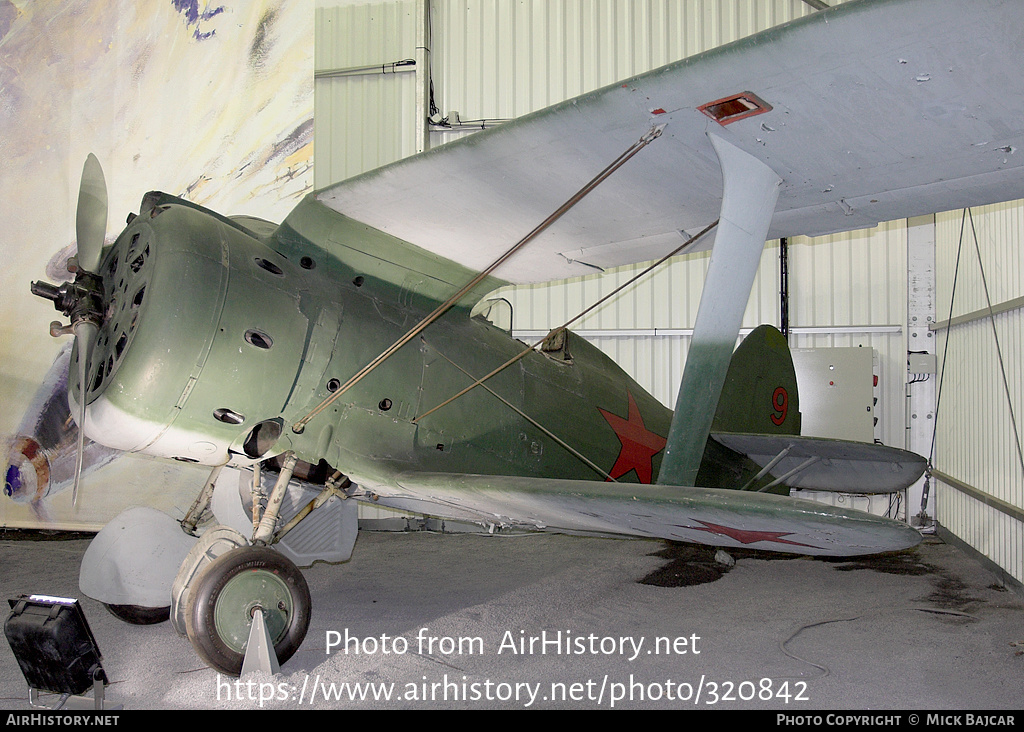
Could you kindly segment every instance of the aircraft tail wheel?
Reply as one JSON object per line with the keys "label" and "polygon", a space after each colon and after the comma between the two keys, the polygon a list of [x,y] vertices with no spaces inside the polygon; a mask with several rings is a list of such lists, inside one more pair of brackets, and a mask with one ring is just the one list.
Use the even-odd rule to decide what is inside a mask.
{"label": "aircraft tail wheel", "polygon": [[185,617],[186,633],[197,654],[212,667],[226,674],[236,676],[240,674],[254,613],[262,609],[267,630],[272,641],[279,663],[284,663],[299,647],[307,631],[311,614],[311,600],[307,584],[299,569],[289,560],[277,551],[262,546],[245,546],[230,550],[209,564],[196,579],[190,590]]}

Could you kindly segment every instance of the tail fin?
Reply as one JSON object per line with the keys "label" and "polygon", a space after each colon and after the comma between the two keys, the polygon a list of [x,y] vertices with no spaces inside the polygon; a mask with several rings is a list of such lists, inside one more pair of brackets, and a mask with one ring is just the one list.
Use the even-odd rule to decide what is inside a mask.
{"label": "tail fin", "polygon": [[799,435],[801,423],[796,375],[788,345],[783,335],[771,325],[760,325],[747,336],[733,354],[712,426],[712,433],[724,432],[784,435]]}

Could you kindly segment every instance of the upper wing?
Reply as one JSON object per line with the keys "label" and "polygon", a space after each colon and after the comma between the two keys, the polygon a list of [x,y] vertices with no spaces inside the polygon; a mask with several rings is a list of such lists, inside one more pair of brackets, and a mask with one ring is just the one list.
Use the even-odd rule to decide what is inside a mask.
{"label": "upper wing", "polygon": [[782,496],[715,489],[606,483],[587,481],[500,476],[409,473],[398,476],[396,482],[404,492],[379,497],[379,503],[436,514],[496,522],[532,525],[539,528],[658,538],[728,547],[741,547],[807,555],[850,556],[906,549],[920,543],[920,534],[906,524],[861,512]]}
{"label": "upper wing", "polygon": [[[706,134],[709,129],[763,161],[784,179],[769,238],[864,228],[883,221],[1024,197],[1024,74],[1020,74],[1024,2],[996,0],[864,0],[838,6],[563,103],[324,189],[317,198],[336,211],[478,271],[483,269],[655,125],[665,124],[664,133],[495,274],[508,282],[546,281],[660,256],[718,217],[722,186],[720,166]],[[700,107],[746,91],[755,94],[771,110],[714,121]]]}

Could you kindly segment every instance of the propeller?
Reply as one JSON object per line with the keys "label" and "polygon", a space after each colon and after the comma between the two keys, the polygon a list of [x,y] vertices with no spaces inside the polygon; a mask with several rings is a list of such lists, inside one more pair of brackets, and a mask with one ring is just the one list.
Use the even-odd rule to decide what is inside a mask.
{"label": "propeller", "polygon": [[90,153],[84,165],[80,186],[76,222],[76,229],[78,252],[78,266],[88,272],[95,273],[99,267],[103,245],[105,240],[108,204],[105,180],[101,166],[95,155]]}
{"label": "propeller", "polygon": [[87,379],[100,325],[103,319],[104,297],[102,277],[98,273],[106,232],[107,210],[107,196],[105,179],[98,159],[90,153],[83,168],[76,217],[77,256],[69,264],[68,270],[75,273],[75,280],[58,287],[45,282],[31,282],[31,293],[52,301],[56,309],[71,318],[70,326],[62,326],[58,321],[51,324],[51,335],[57,336],[69,333],[74,335],[78,352],[79,413],[76,418],[79,430],[72,504],[76,507],[83,463],[84,451]]}

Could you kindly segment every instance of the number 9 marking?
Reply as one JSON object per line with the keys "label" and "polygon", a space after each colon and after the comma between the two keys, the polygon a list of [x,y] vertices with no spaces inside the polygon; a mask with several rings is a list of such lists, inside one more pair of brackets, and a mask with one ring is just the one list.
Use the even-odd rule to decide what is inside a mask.
{"label": "number 9 marking", "polygon": [[785,422],[788,411],[788,393],[785,388],[780,386],[775,389],[772,399],[773,412],[770,416],[772,421],[776,426],[780,426]]}

